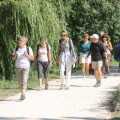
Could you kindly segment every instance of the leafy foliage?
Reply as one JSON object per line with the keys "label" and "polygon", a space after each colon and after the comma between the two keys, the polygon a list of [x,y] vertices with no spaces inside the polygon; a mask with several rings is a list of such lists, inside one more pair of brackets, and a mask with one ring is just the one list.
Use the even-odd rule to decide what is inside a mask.
{"label": "leafy foliage", "polygon": [[59,36],[60,31],[63,29],[67,29],[70,33],[70,38],[71,36],[76,47],[78,44],[80,40],[81,42],[83,33],[89,33],[90,35],[94,33],[99,33],[99,31],[104,31],[104,32],[109,34],[111,39],[111,41],[114,45],[120,35],[120,1],[118,0],[48,0],[12,0],[2,0],[0,3],[0,59],[0,76],[2,80],[3,78],[1,77],[5,77],[5,79],[11,79],[13,75],[14,71],[13,69],[14,67],[14,63],[11,59],[11,55],[14,48],[16,46],[17,40],[20,35],[24,35],[28,37],[29,41],[28,42],[28,46],[31,46],[33,49],[35,53],[36,49],[36,45],[40,42],[39,41],[40,36],[44,36],[47,37],[48,42],[51,46],[52,47],[53,59],[53,69],[50,71],[55,74],[58,70],[55,60],[56,59],[57,47]]}
{"label": "leafy foliage", "polygon": [[74,39],[76,44],[79,43],[76,41],[80,41],[82,38],[82,34],[85,33],[93,34],[94,33],[99,33],[100,31],[104,31],[104,32],[109,34],[111,38],[111,40],[114,44],[116,41],[119,34],[120,36],[120,2],[116,0],[117,1],[107,0],[76,0],[72,5],[72,10],[69,19],[67,20],[68,24],[68,25],[71,29],[71,34],[73,38]]}
{"label": "leafy foliage", "polygon": [[47,37],[48,42],[51,46],[53,54],[53,67],[52,72],[56,73],[55,72],[57,71],[57,67],[55,63],[55,61],[57,49],[56,50],[58,40],[59,38],[59,34],[61,30],[61,29],[65,28],[64,26],[65,22],[64,19],[58,17],[57,10],[57,8],[51,3],[45,0],[21,0],[17,1],[13,0],[4,0],[4,1],[0,3],[0,50],[1,51],[0,56],[1,60],[0,61],[0,74],[1,72],[2,76],[5,76],[5,79],[11,79],[12,76],[14,71],[13,67],[14,65],[12,60],[11,59],[12,52],[15,46],[16,46],[17,40],[20,35],[24,35],[28,37],[28,46],[30,46],[33,48],[34,52],[36,51],[36,47],[39,42],[39,40],[40,36],[44,36]]}

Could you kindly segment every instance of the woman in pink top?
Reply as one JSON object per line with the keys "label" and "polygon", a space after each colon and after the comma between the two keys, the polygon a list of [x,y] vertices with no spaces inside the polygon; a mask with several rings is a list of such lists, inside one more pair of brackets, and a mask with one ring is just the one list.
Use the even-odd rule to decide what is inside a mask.
{"label": "woman in pink top", "polygon": [[36,61],[37,63],[38,76],[39,86],[39,90],[42,90],[43,89],[42,84],[42,70],[45,78],[45,89],[48,89],[48,74],[49,66],[52,67],[51,53],[51,49],[49,45],[47,44],[46,43],[46,39],[47,38],[43,37],[41,38],[40,39],[40,44],[38,44],[37,49]]}

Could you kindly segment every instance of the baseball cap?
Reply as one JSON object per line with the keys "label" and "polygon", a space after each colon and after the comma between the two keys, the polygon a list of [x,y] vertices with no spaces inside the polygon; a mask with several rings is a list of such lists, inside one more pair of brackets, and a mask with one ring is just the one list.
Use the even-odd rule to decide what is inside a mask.
{"label": "baseball cap", "polygon": [[96,34],[94,34],[90,37],[92,38],[99,39],[99,36]]}

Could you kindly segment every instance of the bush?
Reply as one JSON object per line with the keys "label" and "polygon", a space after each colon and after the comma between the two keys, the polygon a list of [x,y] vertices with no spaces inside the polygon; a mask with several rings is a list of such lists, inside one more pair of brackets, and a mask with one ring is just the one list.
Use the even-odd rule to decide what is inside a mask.
{"label": "bush", "polygon": [[12,52],[16,45],[18,37],[22,35],[24,35],[28,37],[28,46],[31,46],[35,54],[37,43],[38,45],[40,36],[44,36],[47,37],[48,42],[51,46],[53,55],[53,69],[50,71],[55,73],[59,70],[58,69],[55,62],[57,50],[57,47],[59,36],[60,31],[66,27],[64,26],[65,22],[64,19],[59,18],[57,13],[57,9],[55,5],[50,2],[49,2],[46,0],[17,0],[5,0],[1,2],[0,3],[0,49],[1,53],[0,54],[0,71],[1,77],[4,77],[9,80],[13,78],[12,77],[14,73],[14,63],[11,59]]}

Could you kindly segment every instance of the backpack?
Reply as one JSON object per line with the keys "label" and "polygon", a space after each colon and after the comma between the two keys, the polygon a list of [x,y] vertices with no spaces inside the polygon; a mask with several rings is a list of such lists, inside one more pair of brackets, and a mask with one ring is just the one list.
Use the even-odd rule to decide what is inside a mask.
{"label": "backpack", "polygon": [[[42,45],[38,44],[37,47],[37,54],[36,58],[38,58],[39,47]],[[49,52],[49,46],[50,45],[46,44],[47,52],[47,56]]]}
{"label": "backpack", "polygon": [[[26,50],[29,56],[29,47],[26,47]],[[15,49],[15,51],[18,51],[19,47],[18,45]]]}
{"label": "backpack", "polygon": [[[68,41],[70,49],[69,47],[70,54],[72,51],[71,41],[70,43],[71,39],[69,37]],[[61,50],[61,44],[63,40],[64,39],[60,39],[59,41],[60,47]]]}

